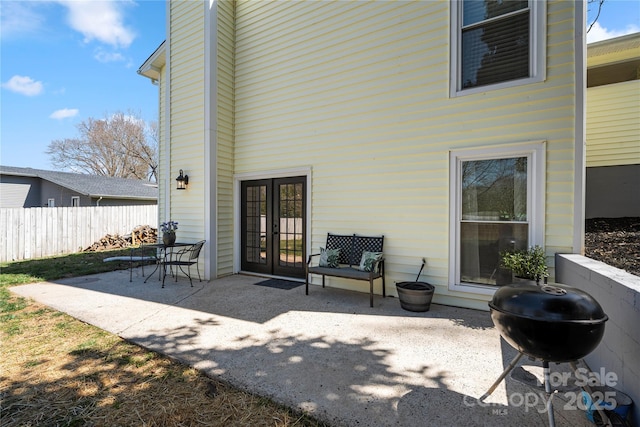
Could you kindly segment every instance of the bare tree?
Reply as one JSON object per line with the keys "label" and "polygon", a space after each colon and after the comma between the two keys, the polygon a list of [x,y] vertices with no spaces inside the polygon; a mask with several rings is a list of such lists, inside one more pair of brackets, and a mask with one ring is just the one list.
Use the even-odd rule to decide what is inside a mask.
{"label": "bare tree", "polygon": [[148,172],[150,181],[157,182],[158,155],[159,139],[159,129],[158,122],[150,122],[148,125],[146,134],[148,143],[143,151],[141,149],[141,158],[148,163],[149,168]]}
{"label": "bare tree", "polygon": [[61,140],[55,140],[50,143],[46,152],[51,158],[52,162],[56,167],[103,176],[143,179],[151,181],[157,181],[156,171],[158,163],[158,128],[156,123],[147,124],[136,114],[126,114],[118,112],[105,119],[89,118],[78,125],[79,137]]}
{"label": "bare tree", "polygon": [[603,5],[605,1],[606,0],[588,0],[588,7],[590,7],[594,4],[598,5],[597,6],[597,12],[595,17],[592,23],[588,26],[587,30],[587,34],[589,32],[597,21],[601,13]]}

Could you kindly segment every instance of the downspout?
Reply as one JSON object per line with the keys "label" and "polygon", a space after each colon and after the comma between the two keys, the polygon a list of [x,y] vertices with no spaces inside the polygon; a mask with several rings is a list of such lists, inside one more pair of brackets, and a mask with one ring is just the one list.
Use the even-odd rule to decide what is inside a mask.
{"label": "downspout", "polygon": [[205,180],[204,197],[204,229],[206,241],[204,258],[205,277],[209,279],[217,277],[217,227],[218,221],[217,198],[217,85],[217,28],[218,20],[216,0],[210,0],[204,4],[204,54],[205,58],[204,77],[204,163]]}
{"label": "downspout", "polygon": [[96,206],[99,206],[100,201],[104,198],[101,196],[100,196],[98,200],[96,202]]}
{"label": "downspout", "polygon": [[575,52],[575,89],[576,93],[575,100],[575,115],[574,176],[573,253],[584,255],[585,228],[586,156],[586,36],[585,32],[586,24],[586,10],[584,2],[573,2],[576,6],[574,46]]}
{"label": "downspout", "polygon": [[[165,55],[165,73],[164,80],[165,84],[164,101],[164,139],[165,157],[164,180],[164,199],[163,220],[159,220],[159,224],[164,221],[169,221],[171,217],[171,203],[170,199],[171,193],[170,187],[171,181],[171,128],[170,124],[171,120],[171,99],[170,95],[171,91],[171,16],[171,6],[172,2],[168,1],[166,4],[166,21],[165,28],[167,29]],[[160,83],[162,85],[162,75],[159,75]]]}

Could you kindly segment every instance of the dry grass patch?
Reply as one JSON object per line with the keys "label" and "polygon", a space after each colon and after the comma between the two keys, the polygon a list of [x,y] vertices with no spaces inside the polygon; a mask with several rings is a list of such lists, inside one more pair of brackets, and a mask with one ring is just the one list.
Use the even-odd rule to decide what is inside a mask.
{"label": "dry grass patch", "polygon": [[38,304],[11,297],[18,305],[16,310],[2,316],[2,356],[0,360],[0,388],[2,392],[0,423],[3,427],[44,425],[75,426],[319,426],[324,425],[263,398],[237,390],[192,368],[127,342],[113,335],[61,313]]}

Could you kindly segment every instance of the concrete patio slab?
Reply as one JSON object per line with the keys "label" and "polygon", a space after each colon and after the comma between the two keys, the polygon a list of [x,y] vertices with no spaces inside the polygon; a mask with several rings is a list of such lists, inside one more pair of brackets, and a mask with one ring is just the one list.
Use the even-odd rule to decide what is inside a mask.
{"label": "concrete patio slab", "polygon": [[[373,309],[369,307],[368,294],[311,286],[309,296],[304,295],[304,286],[288,290],[255,285],[264,278],[237,275],[189,286],[188,280],[168,281],[163,290],[155,277],[144,283],[140,271],[136,268],[133,282],[129,282],[129,271],[122,271],[15,287],[11,291],[35,300],[143,346],[182,361],[245,390],[269,397],[280,403],[309,413],[336,426],[548,426],[543,397],[537,389],[508,377],[484,403],[478,401],[517,353],[502,340],[486,312],[432,304],[430,311],[422,313],[404,312],[396,298],[375,296]],[[575,399],[579,391],[564,391],[553,398],[556,426],[592,426]],[[567,366],[552,364],[552,370],[566,370]],[[540,362],[525,360],[535,370]]]}

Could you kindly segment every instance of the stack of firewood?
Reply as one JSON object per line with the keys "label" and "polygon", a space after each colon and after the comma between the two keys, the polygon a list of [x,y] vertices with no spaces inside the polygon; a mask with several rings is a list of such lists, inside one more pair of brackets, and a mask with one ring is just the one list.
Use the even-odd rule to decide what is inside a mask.
{"label": "stack of firewood", "polygon": [[151,227],[147,225],[137,227],[132,231],[129,242],[134,245],[138,245],[144,243],[157,243],[158,237],[157,229]]}
{"label": "stack of firewood", "polygon": [[106,235],[83,250],[92,252],[101,251],[120,249],[126,248],[132,245],[139,245],[143,243],[157,243],[157,229],[156,229],[147,225],[136,227],[130,234],[122,236],[118,234],[113,235],[109,234]]}

